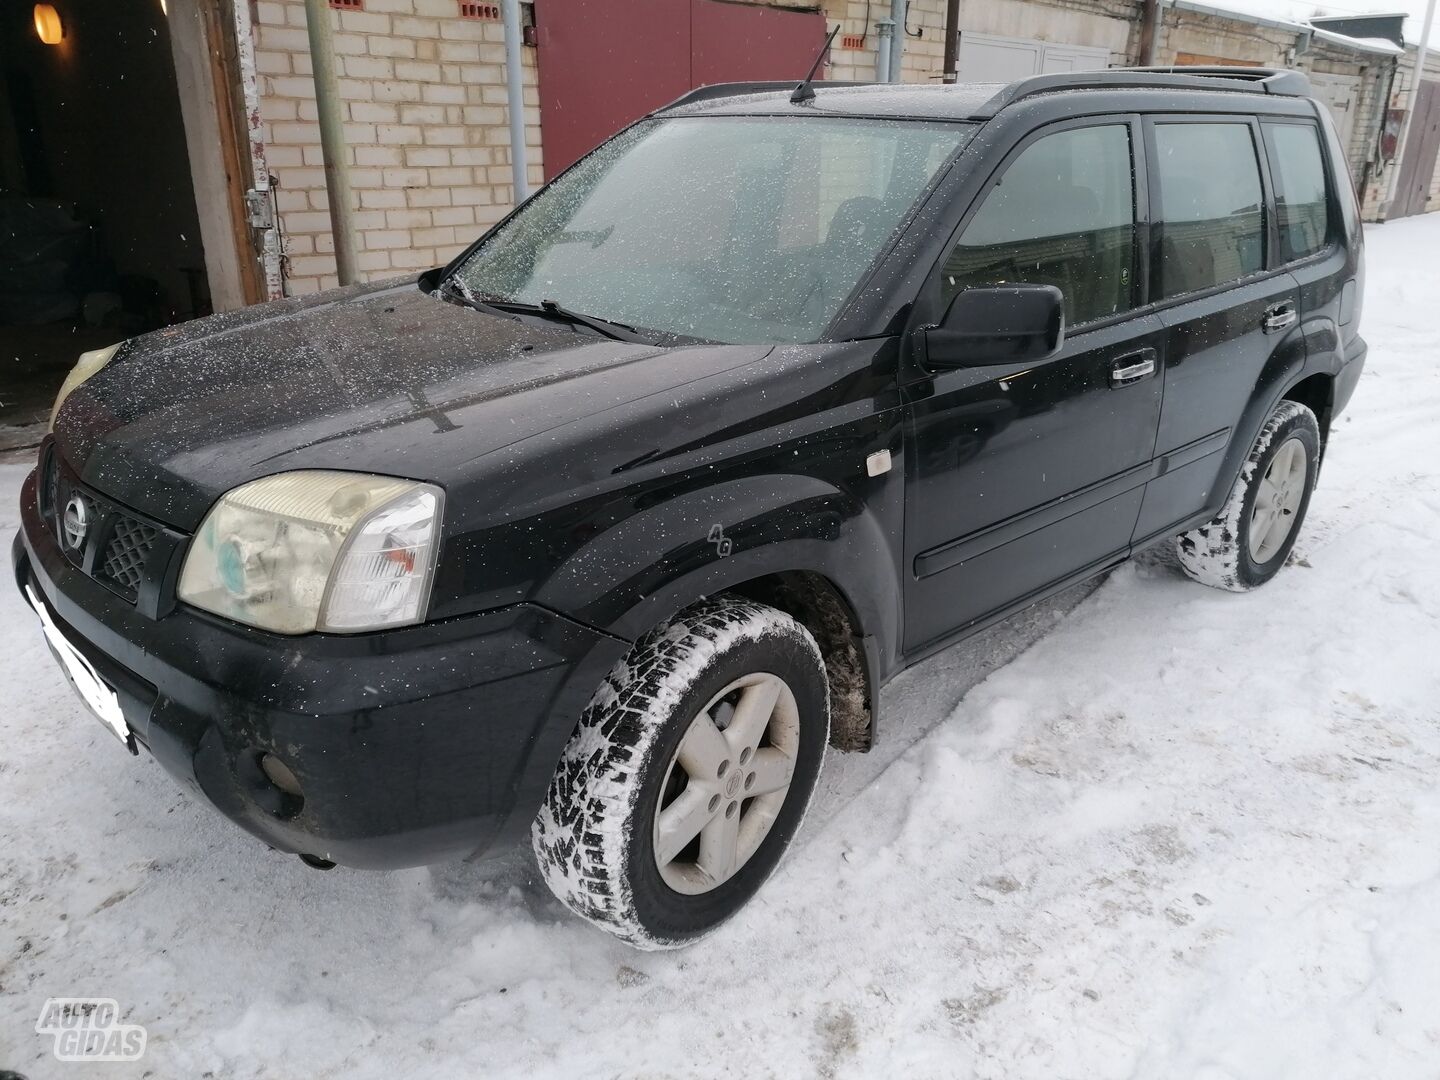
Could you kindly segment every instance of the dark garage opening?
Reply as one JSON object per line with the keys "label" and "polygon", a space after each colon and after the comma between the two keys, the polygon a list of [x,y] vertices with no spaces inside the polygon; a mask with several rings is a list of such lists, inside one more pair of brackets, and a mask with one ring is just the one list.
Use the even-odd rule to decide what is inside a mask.
{"label": "dark garage opening", "polygon": [[43,433],[53,395],[79,353],[211,310],[166,15],[161,0],[51,0],[64,34],[58,45],[41,41],[33,0],[0,0],[0,453],[36,443]]}

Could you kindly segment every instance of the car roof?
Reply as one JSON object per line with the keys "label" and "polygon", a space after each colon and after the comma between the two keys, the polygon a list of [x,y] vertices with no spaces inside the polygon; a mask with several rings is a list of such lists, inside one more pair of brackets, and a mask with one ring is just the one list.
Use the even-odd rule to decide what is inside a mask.
{"label": "car roof", "polygon": [[815,96],[799,104],[790,100],[796,82],[718,83],[696,89],[659,110],[656,114],[793,115],[799,113],[834,116],[951,120],[986,120],[1017,101],[1045,94],[1124,90],[1165,90],[1181,93],[1310,96],[1309,81],[1302,72],[1278,69],[1195,66],[1180,68],[1128,68],[1034,76],[1009,83],[897,84],[814,82]]}

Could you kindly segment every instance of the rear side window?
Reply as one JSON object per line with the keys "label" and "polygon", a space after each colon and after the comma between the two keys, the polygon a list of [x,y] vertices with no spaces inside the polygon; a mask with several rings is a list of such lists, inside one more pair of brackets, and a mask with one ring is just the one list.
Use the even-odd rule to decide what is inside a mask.
{"label": "rear side window", "polygon": [[964,288],[989,284],[1030,283],[1057,285],[1063,294],[1067,325],[1083,324],[1131,307],[1135,226],[1133,169],[1128,126],[1105,125],[1067,130],[1040,138],[1020,153],[987,196],[942,267],[941,291],[944,304]]}
{"label": "rear side window", "polygon": [[1274,182],[1281,258],[1286,262],[1304,258],[1325,248],[1328,228],[1328,214],[1325,173],[1317,129],[1309,124],[1263,124]]}
{"label": "rear side window", "polygon": [[1262,270],[1264,263],[1264,215],[1258,160],[1250,126],[1238,123],[1157,124],[1155,128],[1156,154],[1155,170],[1160,192],[1160,236],[1156,286],[1161,299],[1228,283]]}

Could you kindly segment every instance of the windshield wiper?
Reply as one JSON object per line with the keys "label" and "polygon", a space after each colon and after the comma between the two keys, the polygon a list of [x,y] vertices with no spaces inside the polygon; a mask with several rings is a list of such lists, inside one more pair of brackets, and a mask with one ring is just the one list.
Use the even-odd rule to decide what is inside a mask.
{"label": "windshield wiper", "polygon": [[471,293],[453,277],[442,282],[440,288],[447,298],[473,308],[511,315],[530,315],[587,327],[610,339],[645,344],[656,344],[655,339],[626,324],[573,311],[553,300],[543,299],[536,304]]}
{"label": "windshield wiper", "polygon": [[476,298],[477,303],[506,312],[533,315],[587,327],[611,339],[637,343],[654,344],[653,340],[640,332],[633,326],[576,312],[562,306],[554,300],[542,299],[539,304],[488,298]]}

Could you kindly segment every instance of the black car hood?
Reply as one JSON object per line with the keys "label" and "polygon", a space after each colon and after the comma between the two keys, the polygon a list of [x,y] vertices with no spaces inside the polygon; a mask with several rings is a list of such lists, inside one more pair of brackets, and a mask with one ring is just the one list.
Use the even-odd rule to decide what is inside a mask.
{"label": "black car hood", "polygon": [[413,284],[361,287],[316,298],[280,302],[177,326],[130,341],[108,366],[70,395],[55,430],[60,452],[88,484],[137,510],[182,529],[194,529],[220,494],[259,476],[300,468],[342,468],[444,483],[470,471],[466,464],[544,432],[761,358],[769,350],[754,346],[698,345],[668,348],[610,340],[564,325],[483,313],[436,298]]}

